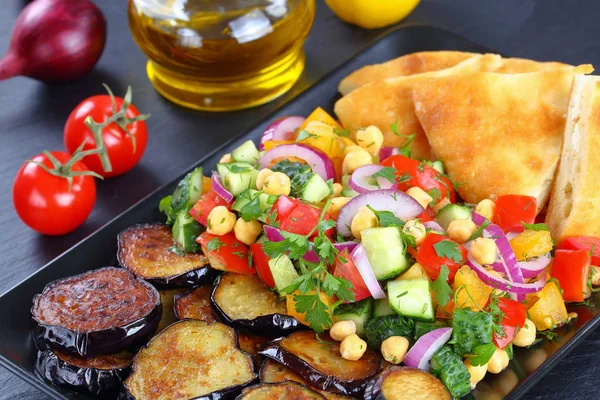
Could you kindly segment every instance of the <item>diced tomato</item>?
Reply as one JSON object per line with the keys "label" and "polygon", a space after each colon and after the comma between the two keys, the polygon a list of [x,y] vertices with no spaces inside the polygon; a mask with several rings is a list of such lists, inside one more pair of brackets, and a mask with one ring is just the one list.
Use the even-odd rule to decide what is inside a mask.
{"label": "diced tomato", "polygon": [[233,232],[220,236],[203,232],[196,240],[201,246],[203,252],[207,257],[213,269],[229,272],[233,272],[246,275],[252,275],[257,272],[249,263],[248,250],[247,246],[236,238]]}
{"label": "diced tomato", "polygon": [[431,207],[428,206],[420,215],[415,218],[419,219],[422,222],[433,221],[435,218],[435,214]]}
{"label": "diced tomato", "polygon": [[495,343],[498,348],[503,349],[511,343],[516,333],[517,327],[508,325],[502,325],[504,332],[505,336],[501,337],[494,333],[493,338]]}
{"label": "diced tomato", "polygon": [[264,283],[271,288],[274,288],[275,286],[274,280],[268,263],[271,258],[263,251],[262,244],[258,243],[254,243],[249,246],[250,251],[252,254],[252,258],[253,264],[259,276]]}
{"label": "diced tomato", "polygon": [[287,219],[290,214],[298,205],[302,203],[297,200],[284,195],[280,195],[271,208],[271,214],[275,213],[275,220],[280,224]]}
{"label": "diced tomato", "polygon": [[419,187],[425,191],[430,193],[436,202],[444,198],[448,198],[452,203],[456,202],[456,194],[451,181],[445,176],[431,166],[423,162],[401,155],[395,155],[387,158],[381,162],[381,166],[392,167],[397,170],[397,175],[401,182],[397,185],[399,189],[405,191],[411,187]]}
{"label": "diced tomato", "polygon": [[600,266],[600,238],[585,236],[576,236],[574,237],[569,237],[564,239],[558,244],[557,248],[561,249],[572,250],[585,250],[590,254],[591,258],[591,263],[596,266]]}
{"label": "diced tomato", "polygon": [[211,192],[204,193],[198,202],[190,209],[189,214],[198,222],[202,225],[206,227],[209,213],[216,207],[221,205],[227,207],[230,211],[233,202],[227,202],[214,191],[209,191]]}
{"label": "diced tomato", "polygon": [[[284,231],[300,235],[306,235],[310,233],[317,224],[322,210],[320,209],[303,203],[298,200],[293,200],[299,203],[285,218],[280,219],[280,229]],[[326,232],[327,236],[331,237],[333,233],[333,227]],[[317,236],[318,234],[316,229],[310,238]],[[329,215],[325,214],[323,219],[326,220],[330,219]]]}
{"label": "diced tomato", "polygon": [[355,297],[355,301],[359,301],[367,298],[371,296],[371,294],[353,260],[350,256],[347,250],[341,252],[336,260],[333,275],[336,277],[348,280],[352,285],[352,291]]}
{"label": "diced tomato", "polygon": [[502,195],[497,198],[496,203],[496,211],[493,222],[500,226],[506,232],[523,232],[525,228],[521,223],[534,224],[537,211],[537,201],[535,197],[520,195]]}
{"label": "diced tomato", "polygon": [[521,327],[524,326],[526,318],[526,310],[525,306],[521,303],[511,299],[505,298],[500,298],[498,301],[498,306],[504,314],[502,321],[502,325],[513,326],[517,326]]}
{"label": "diced tomato", "polygon": [[576,302],[580,302],[584,300],[588,291],[588,281],[590,274],[591,257],[586,250],[568,250],[560,249],[556,251],[551,268],[551,276],[558,280],[560,287],[563,291],[562,295],[565,301]]}
{"label": "diced tomato", "polygon": [[[453,280],[456,273],[460,267],[465,262],[468,251],[461,245],[444,236],[430,232],[426,237],[420,247],[417,256],[417,260],[421,265],[431,279],[436,279],[443,264],[449,269],[449,281]],[[435,246],[439,243],[444,241],[449,243],[447,246],[458,251],[461,256],[461,261],[456,261],[446,256],[442,256],[438,255],[438,251]]]}

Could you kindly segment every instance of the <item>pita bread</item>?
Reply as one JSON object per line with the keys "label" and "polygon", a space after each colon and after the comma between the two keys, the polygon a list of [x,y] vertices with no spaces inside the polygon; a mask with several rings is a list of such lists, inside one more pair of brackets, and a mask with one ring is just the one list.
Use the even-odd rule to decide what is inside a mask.
{"label": "pita bread", "polygon": [[475,53],[452,51],[427,51],[413,53],[379,64],[365,66],[353,72],[341,81],[338,87],[339,92],[344,96],[353,90],[367,83],[378,80],[395,77],[405,76],[445,69],[453,66],[476,55]]}
{"label": "pita bread", "polygon": [[[413,53],[379,64],[365,66],[355,71],[342,80],[338,87],[340,94],[345,95],[363,85],[373,81],[436,71],[451,67],[479,54],[475,53],[452,51],[426,51]],[[526,59],[514,58],[503,58],[497,69],[489,72],[508,73],[507,74],[532,72],[571,67],[571,65],[558,62],[540,62]]]}
{"label": "pita bread", "polygon": [[559,240],[565,237],[582,235],[600,237],[600,77],[579,75],[574,79],[568,110],[566,126],[564,133],[564,141],[557,176],[551,195],[546,221],[554,237]]}
{"label": "pita bread", "polygon": [[478,73],[428,79],[415,88],[413,95],[416,113],[435,154],[443,161],[449,176],[456,182],[464,183],[457,190],[464,200],[471,203],[505,194],[518,194],[529,195],[537,198],[538,211],[545,205],[560,155],[568,100],[573,76],[578,73],[590,73],[593,69],[589,64],[583,66],[522,74]]}
{"label": "pita bread", "polygon": [[[371,82],[353,91],[336,102],[334,110],[343,126],[351,131],[353,136],[359,128],[373,125],[377,126],[384,134],[384,146],[400,147],[406,141],[406,135],[416,134],[412,149],[415,158],[431,159],[429,143],[415,114],[412,99],[412,89],[423,81],[435,77],[449,77],[481,71],[496,70],[502,63],[500,55],[488,55],[476,55],[450,68],[437,71]],[[392,131],[392,123],[397,128],[396,133]]]}

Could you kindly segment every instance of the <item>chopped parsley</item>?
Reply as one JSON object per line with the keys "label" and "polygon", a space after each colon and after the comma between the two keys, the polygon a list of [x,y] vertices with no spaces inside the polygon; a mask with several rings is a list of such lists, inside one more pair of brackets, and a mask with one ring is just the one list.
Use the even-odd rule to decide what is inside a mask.
{"label": "chopped parsley", "polygon": [[473,354],[469,358],[471,365],[476,366],[481,366],[485,364],[490,360],[494,353],[496,349],[495,344],[491,343],[484,344],[478,345],[473,348]]}
{"label": "chopped parsley", "polygon": [[490,223],[489,219],[487,218],[485,218],[484,222],[477,228],[469,238],[467,241],[471,241],[476,239],[482,236],[484,230]]}
{"label": "chopped parsley", "polygon": [[366,206],[375,214],[377,219],[380,226],[387,227],[401,227],[405,225],[405,222],[395,216],[392,212],[388,211],[378,211],[374,209],[369,205]]}
{"label": "chopped parsley", "polygon": [[217,237],[212,239],[207,243],[206,247],[208,251],[215,251],[219,252],[221,247],[225,246],[225,243],[221,242],[219,238]]}
{"label": "chopped parsley", "polygon": [[178,247],[178,246],[175,245],[170,247],[167,250],[175,254],[183,257],[185,254],[183,250]]}
{"label": "chopped parsley", "polygon": [[382,169],[372,175],[371,178],[375,180],[379,177],[381,177],[385,179],[391,183],[395,182],[397,170],[395,168],[391,167],[383,167]]}
{"label": "chopped parsley", "polygon": [[298,135],[296,141],[297,142],[310,138],[314,139],[319,138],[319,135],[314,134],[309,132],[305,130],[301,130]]}
{"label": "chopped parsley", "polygon": [[445,307],[453,296],[453,292],[452,289],[448,283],[449,271],[446,265],[442,265],[438,276],[432,284],[431,287],[435,294],[436,301],[440,306]]}
{"label": "chopped parsley", "polygon": [[461,252],[458,247],[458,244],[452,241],[448,240],[443,240],[433,245],[435,251],[437,255],[442,258],[447,258],[456,262],[459,263],[463,261],[463,257]]}
{"label": "chopped parsley", "polygon": [[259,218],[263,213],[263,211],[260,202],[260,196],[263,192],[258,192],[253,199],[252,199],[247,203],[240,209],[240,216],[244,221],[248,222],[255,219]]}
{"label": "chopped parsley", "polygon": [[542,223],[528,224],[524,222],[522,222],[522,226],[523,225],[525,229],[536,231],[549,231],[549,229],[546,224]]}

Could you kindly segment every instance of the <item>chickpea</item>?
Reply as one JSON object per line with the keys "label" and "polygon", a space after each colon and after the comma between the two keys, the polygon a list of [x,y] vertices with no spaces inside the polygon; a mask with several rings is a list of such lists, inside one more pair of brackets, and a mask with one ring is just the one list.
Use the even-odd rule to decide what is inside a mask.
{"label": "chickpea", "polygon": [[361,147],[357,145],[349,145],[351,146],[346,146],[344,149],[344,154],[345,156],[353,152],[359,151],[363,151],[364,149]]}
{"label": "chickpea", "polygon": [[485,199],[481,201],[476,205],[475,212],[486,218],[490,220],[494,217],[496,206],[495,202],[489,199]]}
{"label": "chickpea", "polygon": [[405,337],[399,336],[392,336],[385,339],[382,343],[381,348],[381,352],[383,356],[386,361],[392,364],[399,364],[403,361],[406,354],[408,350],[409,342]]}
{"label": "chickpea", "polygon": [[333,183],[333,193],[332,197],[340,197],[341,193],[342,189],[343,191],[343,186],[339,183]]}
{"label": "chickpea", "polygon": [[263,185],[263,189],[266,194],[273,195],[289,195],[291,190],[291,182],[289,177],[285,174],[281,172],[274,172],[266,178]]}
{"label": "chickpea", "polygon": [[208,225],[207,232],[211,234],[222,236],[232,231],[236,222],[236,215],[232,213],[224,206],[217,206],[211,210],[208,216]]}
{"label": "chickpea", "polygon": [[474,240],[471,244],[470,252],[473,258],[479,263],[483,265],[487,265],[491,264],[496,260],[497,252],[497,246],[494,240],[490,238],[483,238],[481,237]]}
{"label": "chickpea", "polygon": [[537,332],[536,327],[530,319],[526,319],[524,326],[520,327],[518,331],[513,340],[513,345],[520,347],[525,347],[531,345],[536,339],[536,334]]}
{"label": "chickpea", "polygon": [[332,219],[337,220],[337,218],[342,207],[352,199],[349,197],[336,197],[331,200],[327,213]]}
{"label": "chickpea", "polygon": [[310,121],[304,129],[314,135],[321,137],[330,137],[334,135],[333,127],[323,122],[319,121]]}
{"label": "chickpea", "polygon": [[472,234],[476,231],[477,227],[473,221],[469,219],[457,219],[452,221],[451,221],[447,229],[448,236],[453,240],[459,243],[463,243],[467,241]]}
{"label": "chickpea", "polygon": [[355,334],[351,334],[342,340],[340,347],[340,352],[343,358],[349,360],[355,361],[360,359],[365,352],[367,348],[367,343]]}
{"label": "chickpea", "polygon": [[432,207],[433,210],[436,215],[437,215],[442,208],[451,203],[449,199],[445,197]]}
{"label": "chickpea", "polygon": [[256,181],[256,185],[258,190],[262,190],[264,185],[265,180],[274,173],[271,169],[267,168],[263,168],[265,169],[260,170],[257,176]]}
{"label": "chickpea", "polygon": [[503,350],[496,348],[495,352],[491,358],[488,362],[488,366],[487,371],[491,373],[498,374],[508,366],[509,362],[509,358],[507,352]]}
{"label": "chickpea", "polygon": [[252,220],[247,222],[243,219],[239,218],[236,222],[233,229],[236,238],[243,243],[247,245],[253,244],[261,233],[262,231],[262,227],[261,223],[256,220]]}
{"label": "chickpea", "polygon": [[343,174],[346,175],[352,174],[357,168],[367,165],[372,164],[372,156],[364,149],[360,148],[360,150],[356,150],[349,153],[344,158],[342,166]]}
{"label": "chickpea", "polygon": [[417,201],[423,208],[427,208],[427,207],[433,200],[433,198],[427,193],[422,189],[418,187],[410,187],[406,192],[407,196],[408,195]]}
{"label": "chickpea", "polygon": [[373,212],[365,206],[362,206],[357,214],[353,218],[351,224],[351,232],[355,238],[360,239],[361,237],[361,231],[370,228],[377,227],[377,218]]}
{"label": "chickpea", "polygon": [[348,336],[356,333],[356,325],[354,321],[348,320],[340,321],[333,324],[331,328],[329,333],[332,339],[338,341],[342,341]]}
{"label": "chickpea", "polygon": [[413,219],[408,221],[407,221],[402,230],[403,233],[409,236],[412,236],[415,240],[416,245],[419,246],[424,240],[426,236],[426,228],[419,220]]}
{"label": "chickpea", "polygon": [[480,366],[473,366],[470,359],[465,359],[464,364],[470,374],[470,379],[471,389],[474,389],[479,382],[484,378],[488,369],[488,362]]}
{"label": "chickpea", "polygon": [[223,155],[219,161],[219,163],[230,163],[234,161],[230,153],[226,153],[228,154]]}
{"label": "chickpea", "polygon": [[368,127],[357,131],[356,136],[356,141],[359,145],[365,149],[373,156],[377,155],[382,147],[384,138],[382,133],[380,129],[375,126],[370,126]]}

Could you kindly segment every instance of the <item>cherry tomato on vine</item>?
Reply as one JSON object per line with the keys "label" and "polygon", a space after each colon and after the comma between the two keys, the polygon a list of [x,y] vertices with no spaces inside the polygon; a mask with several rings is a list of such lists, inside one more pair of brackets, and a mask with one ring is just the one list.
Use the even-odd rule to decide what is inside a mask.
{"label": "cherry tomato on vine", "polygon": [[[23,222],[31,228],[43,234],[52,235],[61,235],[72,231],[84,222],[92,211],[96,197],[96,188],[94,177],[89,175],[77,175],[78,173],[89,170],[82,161],[76,161],[70,168],[60,169],[72,158],[69,154],[59,151],[49,152],[62,166],[57,167],[46,154],[40,154],[24,164],[17,173],[13,186],[13,201],[16,212]],[[75,176],[68,178],[51,174],[48,170],[54,170],[57,174],[73,172]],[[44,165],[47,169],[45,169],[36,163]],[[68,186],[71,179],[71,187]]]}
{"label": "cherry tomato on vine", "polygon": [[[81,144],[85,142],[83,150],[89,150],[96,149],[98,141],[93,132],[85,122],[88,117],[92,118],[96,126],[100,125],[102,138],[112,167],[112,171],[106,172],[99,155],[88,155],[82,160],[93,171],[105,177],[112,177],[120,175],[130,170],[139,162],[143,155],[147,144],[147,128],[145,120],[148,116],[141,114],[135,106],[131,104],[131,92],[130,87],[124,98],[115,97],[107,87],[109,94],[92,96],[83,101],[71,112],[66,123],[64,131],[64,141],[67,152],[74,153]],[[103,128],[102,123],[123,110],[125,114]]]}

